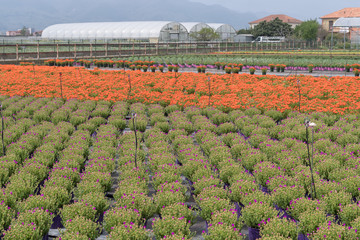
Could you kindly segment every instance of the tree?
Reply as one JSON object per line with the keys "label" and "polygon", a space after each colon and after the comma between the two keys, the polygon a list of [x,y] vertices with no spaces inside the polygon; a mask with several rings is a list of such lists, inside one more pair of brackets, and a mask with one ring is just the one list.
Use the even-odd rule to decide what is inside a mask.
{"label": "tree", "polygon": [[268,22],[264,21],[261,22],[257,25],[256,25],[252,31],[252,35],[253,34],[255,38],[259,36],[280,36],[287,37],[289,36],[293,33],[293,29],[292,29],[290,24],[286,23],[285,23],[278,18],[276,18],[273,20]]}
{"label": "tree", "polygon": [[200,31],[191,33],[190,36],[192,38],[198,41],[207,41],[216,40],[220,38],[220,35],[217,33],[211,28],[202,28]]}
{"label": "tree", "polygon": [[29,32],[26,26],[24,26],[20,31],[21,36],[28,36],[29,34]]}
{"label": "tree", "polygon": [[319,23],[314,19],[315,20],[308,20],[303,22],[299,25],[295,27],[294,34],[296,37],[305,40],[316,40],[318,36],[319,28],[321,27]]}
{"label": "tree", "polygon": [[251,34],[251,31],[253,30],[249,29],[239,29],[237,32],[237,34]]}

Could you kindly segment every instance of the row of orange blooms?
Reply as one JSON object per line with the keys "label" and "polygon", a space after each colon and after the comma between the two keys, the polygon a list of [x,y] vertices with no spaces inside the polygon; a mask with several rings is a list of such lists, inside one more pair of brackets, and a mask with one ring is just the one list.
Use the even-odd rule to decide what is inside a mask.
{"label": "row of orange blooms", "polygon": [[[359,113],[360,107],[360,78],[340,76],[334,77],[292,76],[284,77],[273,75],[260,76],[247,74],[230,74],[192,73],[188,72],[180,73],[166,72],[168,73],[133,71],[110,71],[97,69],[89,70],[84,68],[39,66],[28,66],[0,65],[0,94],[12,96],[17,95],[31,95],[37,97],[60,97],[60,79],[62,83],[63,97],[67,99],[75,98],[83,99],[117,101],[130,100],[148,103],[155,103],[178,104],[184,106],[194,105],[204,107],[208,105],[210,97],[210,105],[216,107],[223,107],[233,109],[244,109],[252,107],[267,109],[277,109],[281,111],[299,109],[299,89],[301,94],[301,112],[317,111],[339,113]],[[131,83],[131,90],[129,95],[130,85]]]}

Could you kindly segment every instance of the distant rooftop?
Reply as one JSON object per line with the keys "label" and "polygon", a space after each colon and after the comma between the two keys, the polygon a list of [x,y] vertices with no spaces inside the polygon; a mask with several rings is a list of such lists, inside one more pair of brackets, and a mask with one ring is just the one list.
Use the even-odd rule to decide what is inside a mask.
{"label": "distant rooftop", "polygon": [[267,21],[265,22],[271,21],[277,18],[278,18],[285,23],[294,24],[301,24],[302,22],[302,21],[292,17],[282,14],[276,14],[274,15],[270,15],[260,19],[250,22],[248,23],[251,24],[255,24],[259,23],[263,21]]}
{"label": "distant rooftop", "polygon": [[321,19],[334,18],[341,18],[341,17],[345,18],[360,17],[360,7],[355,7],[353,8],[345,8],[335,12],[329,14],[324,16],[320,17]]}

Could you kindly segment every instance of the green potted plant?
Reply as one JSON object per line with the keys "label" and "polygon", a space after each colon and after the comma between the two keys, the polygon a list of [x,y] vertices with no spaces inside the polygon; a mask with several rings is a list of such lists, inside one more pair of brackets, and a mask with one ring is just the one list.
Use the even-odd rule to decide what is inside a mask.
{"label": "green potted plant", "polygon": [[275,65],[276,71],[276,72],[280,72],[281,66],[280,65],[282,64],[277,64]]}
{"label": "green potted plant", "polygon": [[164,70],[164,66],[163,65],[159,65],[158,67],[160,72],[163,72]]}
{"label": "green potted plant", "polygon": [[178,72],[179,68],[179,66],[177,65],[173,65],[173,70],[174,72]]}
{"label": "green potted plant", "polygon": [[174,67],[172,66],[174,65],[168,65],[168,71],[171,72],[172,72]]}
{"label": "green potted plant", "polygon": [[360,69],[355,68],[353,71],[354,75],[354,76],[358,77],[360,73]]}
{"label": "green potted plant", "polygon": [[232,73],[239,73],[240,69],[241,68],[235,67],[233,68],[232,69]]}
{"label": "green potted plant", "polygon": [[151,65],[153,66],[150,66],[151,72],[155,72],[157,67],[155,65]]}
{"label": "green potted plant", "polygon": [[256,70],[254,67],[250,67],[249,71],[251,75],[255,75],[254,74]]}
{"label": "green potted plant", "polygon": [[232,68],[230,67],[225,67],[225,71],[227,74],[231,74],[232,70]]}
{"label": "green potted plant", "polygon": [[143,72],[147,72],[148,68],[148,65],[142,65],[142,68]]}
{"label": "green potted plant", "polygon": [[345,64],[344,68],[345,66],[345,71],[348,72],[350,72],[351,66],[350,64]]}
{"label": "green potted plant", "polygon": [[286,65],[284,64],[280,64],[280,71],[283,72],[285,71]]}
{"label": "green potted plant", "polygon": [[313,64],[309,64],[308,67],[309,74],[310,73],[314,72],[313,71],[314,65]]}
{"label": "green potted plant", "polygon": [[275,66],[275,64],[270,64],[268,65],[270,69],[270,72],[274,72]]}
{"label": "green potted plant", "polygon": [[268,69],[264,67],[265,68],[261,68],[262,75],[266,75]]}

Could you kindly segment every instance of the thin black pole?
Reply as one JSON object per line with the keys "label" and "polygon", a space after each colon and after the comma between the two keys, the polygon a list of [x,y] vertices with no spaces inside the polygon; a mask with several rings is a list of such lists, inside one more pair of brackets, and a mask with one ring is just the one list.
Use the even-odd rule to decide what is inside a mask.
{"label": "thin black pole", "polygon": [[312,184],[314,192],[314,198],[316,198],[316,192],[315,183],[312,170],[313,166],[313,163],[314,149],[313,145],[314,141],[314,130],[312,127],[312,151],[311,166],[311,170]]}
{"label": "thin black pole", "polygon": [[[308,125],[309,121],[307,120],[305,120],[306,128],[306,141],[307,147],[308,157],[308,161],[311,173],[312,176],[312,170],[311,166],[310,153],[309,145],[308,136]],[[311,196],[312,200],[314,200],[313,189],[312,185],[312,181],[311,179],[311,184],[310,188]]]}

